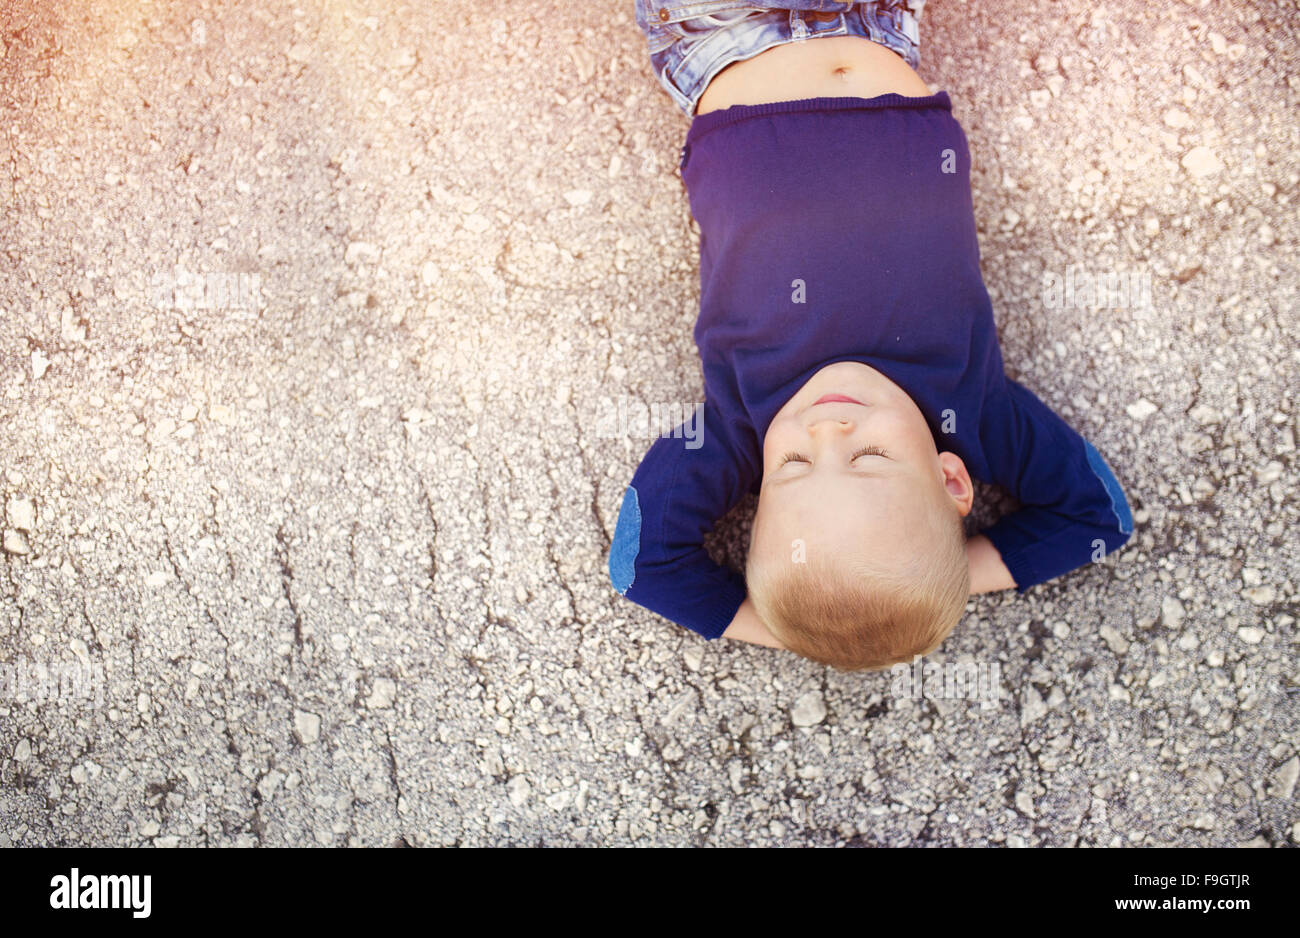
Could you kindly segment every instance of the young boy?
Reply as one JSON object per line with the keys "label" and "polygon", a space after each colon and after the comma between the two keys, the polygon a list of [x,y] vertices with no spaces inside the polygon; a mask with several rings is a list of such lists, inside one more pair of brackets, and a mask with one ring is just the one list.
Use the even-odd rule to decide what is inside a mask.
{"label": "young boy", "polygon": [[[989,298],[981,278],[969,177],[969,150],[945,91],[933,94],[916,73],[920,0],[853,4],[791,0],[762,9],[739,3],[637,0],[637,13],[661,84],[692,120],[679,165],[700,236],[701,309],[694,333],[702,361],[706,397],[692,444],[664,435],[650,447],[625,493],[609,555],[610,580],[622,595],[710,640],[723,636],[790,650],[842,670],[881,669],[933,651],[954,627],[970,594],[1013,587],[1020,591],[1117,550],[1131,535],[1132,521],[1122,489],[1099,452],[1031,392],[1004,374]],[[744,579],[712,562],[703,546],[704,534],[750,490],[759,494]],[[968,541],[961,522],[973,505],[972,477],[1003,485],[1023,506]]]}

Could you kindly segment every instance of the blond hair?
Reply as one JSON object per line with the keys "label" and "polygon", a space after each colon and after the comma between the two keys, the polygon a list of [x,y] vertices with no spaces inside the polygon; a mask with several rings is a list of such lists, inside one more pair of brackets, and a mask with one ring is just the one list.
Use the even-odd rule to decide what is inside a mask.
{"label": "blond hair", "polygon": [[788,649],[813,660],[845,671],[879,670],[934,651],[960,619],[969,596],[969,571],[962,520],[957,516],[954,524],[938,524],[925,543],[925,549],[904,566],[904,572],[886,574],[864,562],[852,560],[799,563],[750,549],[745,572],[749,594],[763,623]]}

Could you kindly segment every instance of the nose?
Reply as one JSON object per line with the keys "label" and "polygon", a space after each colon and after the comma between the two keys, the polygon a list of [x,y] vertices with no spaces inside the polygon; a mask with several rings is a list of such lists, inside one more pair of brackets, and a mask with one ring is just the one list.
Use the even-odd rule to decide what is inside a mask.
{"label": "nose", "polygon": [[809,433],[832,432],[838,431],[844,433],[852,432],[855,426],[854,420],[845,415],[826,415],[809,420],[805,426]]}

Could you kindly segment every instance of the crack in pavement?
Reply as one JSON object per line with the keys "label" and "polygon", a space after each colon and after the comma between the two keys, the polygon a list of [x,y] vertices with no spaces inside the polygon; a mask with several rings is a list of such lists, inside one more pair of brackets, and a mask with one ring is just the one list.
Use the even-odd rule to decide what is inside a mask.
{"label": "crack in pavement", "polygon": [[300,651],[303,643],[303,621],[292,594],[291,586],[294,576],[293,569],[289,561],[289,545],[283,522],[276,529],[274,554],[280,574],[283,595],[288,603],[293,619],[295,645]]}

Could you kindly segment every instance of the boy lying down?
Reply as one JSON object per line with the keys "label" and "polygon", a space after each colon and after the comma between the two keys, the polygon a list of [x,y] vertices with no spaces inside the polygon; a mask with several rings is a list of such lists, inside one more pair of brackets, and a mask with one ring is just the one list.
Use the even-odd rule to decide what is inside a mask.
{"label": "boy lying down", "polygon": [[[792,0],[775,9],[712,3],[730,12],[690,18],[690,3],[637,0],[659,80],[692,120],[681,155],[681,172],[700,233],[700,309],[695,331],[706,391],[698,428],[655,440],[637,469],[622,502],[608,564],[613,585],[625,597],[709,639],[728,637],[789,650],[841,670],[882,669],[934,651],[958,623],[970,594],[1039,584],[1117,549],[1131,536],[1132,519],[1121,487],[1097,450],[1024,386],[1005,376],[990,301],[980,274],[967,141],[945,92],[932,93],[915,72],[917,2],[838,4]],[[759,495],[744,577],[713,563],[702,544],[706,533],[749,491]],[[973,506],[972,478],[1003,485],[1023,506],[968,540],[962,522]],[[798,8],[843,6],[844,12],[813,14]]]}

